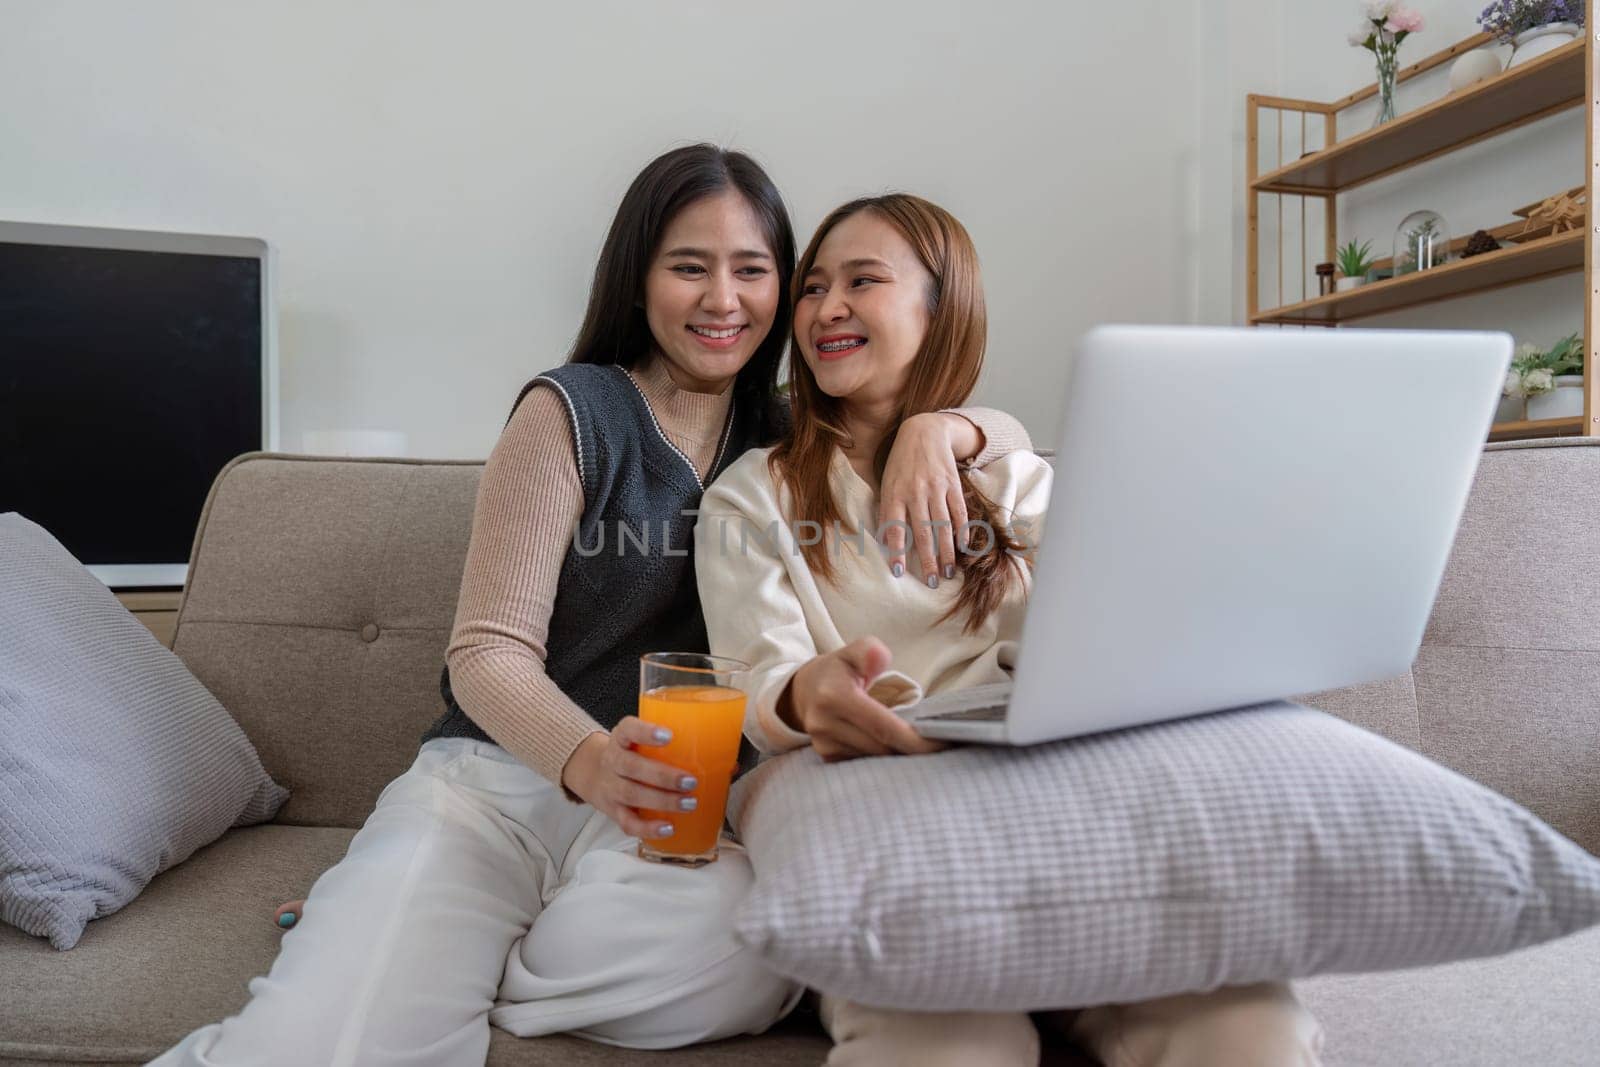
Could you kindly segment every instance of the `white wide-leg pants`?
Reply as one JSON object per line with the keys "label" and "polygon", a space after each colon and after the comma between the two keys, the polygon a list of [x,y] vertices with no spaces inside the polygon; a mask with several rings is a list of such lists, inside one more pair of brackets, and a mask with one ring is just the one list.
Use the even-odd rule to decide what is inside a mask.
{"label": "white wide-leg pants", "polygon": [[790,1010],[802,990],[764,967],[732,938],[730,918],[752,881],[744,850],[725,841],[718,861],[699,870],[649,863],[635,857],[636,841],[591,807],[572,803],[552,784],[496,745],[458,738],[428,741],[409,770],[389,784],[343,859],[316,880],[269,973],[248,983],[251,999],[239,1014],[194,1031],[154,1062],[158,1065],[395,1065],[483,1067],[492,1023],[522,1037],[569,1031],[597,1041],[637,1048],[673,1047],[766,1029]]}

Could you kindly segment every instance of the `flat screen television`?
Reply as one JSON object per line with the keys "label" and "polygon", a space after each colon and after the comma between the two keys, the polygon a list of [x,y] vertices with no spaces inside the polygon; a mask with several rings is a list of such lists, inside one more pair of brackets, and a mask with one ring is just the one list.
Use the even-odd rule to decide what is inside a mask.
{"label": "flat screen television", "polygon": [[16,511],[47,529],[103,582],[116,589],[183,586],[197,520],[213,478],[230,459],[243,452],[277,448],[277,377],[272,250],[260,239],[0,222],[0,512]]}

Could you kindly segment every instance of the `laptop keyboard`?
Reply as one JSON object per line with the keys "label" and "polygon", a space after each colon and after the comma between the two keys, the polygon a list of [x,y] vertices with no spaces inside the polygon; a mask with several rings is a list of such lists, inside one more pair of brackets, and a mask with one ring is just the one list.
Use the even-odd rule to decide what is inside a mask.
{"label": "laptop keyboard", "polygon": [[972,709],[966,709],[921,717],[929,721],[977,721],[981,722],[996,721],[1004,721],[1007,705],[1002,704]]}

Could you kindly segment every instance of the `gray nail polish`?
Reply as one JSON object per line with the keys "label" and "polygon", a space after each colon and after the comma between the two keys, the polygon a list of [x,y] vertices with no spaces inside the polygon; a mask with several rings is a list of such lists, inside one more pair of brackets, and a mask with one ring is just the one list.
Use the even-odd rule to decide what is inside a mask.
{"label": "gray nail polish", "polygon": [[897,562],[892,565],[892,573],[895,578],[903,577],[904,569],[901,563]]}
{"label": "gray nail polish", "polygon": [[662,727],[658,727],[653,731],[653,736],[656,741],[663,743],[671,741],[672,734],[669,729]]}
{"label": "gray nail polish", "polygon": [[936,589],[938,585],[938,575],[930,574],[927,579],[927,584],[930,589]]}
{"label": "gray nail polish", "polygon": [[943,570],[943,577],[947,580],[954,580],[956,568],[953,564],[947,564]]}
{"label": "gray nail polish", "polygon": [[678,785],[681,790],[692,790],[696,788],[698,783],[694,776],[684,775],[679,780]]}
{"label": "gray nail polish", "polygon": [[670,824],[662,824],[657,829],[657,837],[670,837],[674,832],[674,827]]}
{"label": "gray nail polish", "polygon": [[680,798],[678,802],[678,806],[681,810],[686,812],[696,810],[698,802],[696,797],[689,796]]}

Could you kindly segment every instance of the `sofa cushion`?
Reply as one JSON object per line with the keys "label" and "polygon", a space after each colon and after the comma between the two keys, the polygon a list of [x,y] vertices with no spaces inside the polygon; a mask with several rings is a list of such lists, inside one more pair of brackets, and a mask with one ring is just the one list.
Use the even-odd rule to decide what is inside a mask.
{"label": "sofa cushion", "polygon": [[43,528],[14,512],[0,515],[0,747],[0,918],[65,950],[77,943],[87,923],[127,905],[156,875],[231,828],[267,820],[283,805],[287,792],[268,777],[248,738],[202,683]]}
{"label": "sofa cushion", "polygon": [[[128,908],[91,925],[76,950],[62,954],[14,929],[0,928],[0,1063],[39,1061],[145,1063],[190,1031],[239,1011],[248,999],[247,982],[270,969],[283,933],[271,921],[277,904],[303,894],[322,872],[342,858],[355,832],[349,829],[268,825],[235,830],[154,881]],[[803,1015],[758,1038],[743,1038],[674,1053],[625,1051],[570,1037],[520,1039],[496,1028],[492,1032],[488,1066],[581,1064],[648,1065],[655,1067],[748,1063],[756,1047],[762,1061],[776,1065],[818,1063],[826,1054],[828,1039]]]}
{"label": "sofa cushion", "polygon": [[145,1062],[192,1029],[236,1012],[246,1001],[246,981],[270,968],[283,932],[271,920],[277,904],[302,895],[320,873],[343,856],[354,831],[267,825],[234,830],[153,881],[128,907],[90,925],[75,950],[62,954],[18,931],[0,926],[0,1027],[0,1057]]}
{"label": "sofa cushion", "polygon": [[1584,653],[1563,649],[1454,647],[1432,645],[1424,647],[1412,669],[1422,704],[1422,722],[1428,748],[1449,752],[1453,768],[1521,803],[1590,851],[1600,850],[1600,650]]}
{"label": "sofa cushion", "polygon": [[1421,718],[1422,751],[1521,802],[1584,847],[1600,853],[1600,640],[1600,536],[1600,437],[1493,443],[1484,452],[1414,669]]}
{"label": "sofa cushion", "polygon": [[1320,693],[1291,697],[1290,701],[1330,713],[1414,750],[1421,750],[1421,735],[1415,682],[1411,671],[1407,670],[1404,674],[1391,678]]}
{"label": "sofa cushion", "polygon": [[1600,1062],[1600,1016],[1595,994],[1600,988],[1600,929],[1592,929],[1547,944],[1498,957],[1388,973],[1323,976],[1295,984],[1299,996],[1323,1026],[1326,1039],[1323,1061],[1331,1067],[1388,1067],[1392,1065],[1572,1066]]}
{"label": "sofa cushion", "polygon": [[809,747],[766,762],[736,787],[733,814],[754,865],[757,882],[736,920],[739,935],[780,972],[836,995],[911,1010],[991,1010],[1077,1007],[1323,973],[1391,969],[1506,952],[1600,922],[1600,862],[1514,803],[1403,747],[1319,711],[1281,703],[1020,749],[964,748],[922,757],[865,759],[825,766]]}
{"label": "sofa cushion", "polygon": [[438,681],[450,633],[482,463],[440,461],[348,460],[253,453],[236,458],[218,475],[201,515],[173,649],[242,724],[270,773],[293,792],[276,821],[291,824],[360,827],[384,786],[414,760],[423,732],[443,710]]}

